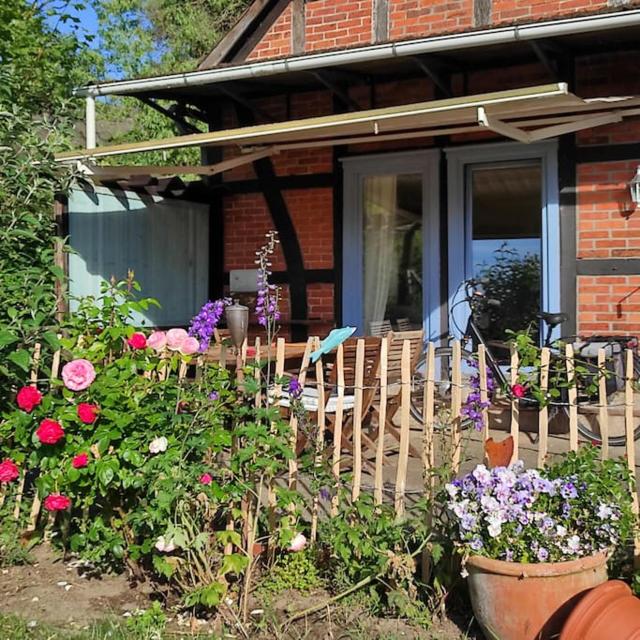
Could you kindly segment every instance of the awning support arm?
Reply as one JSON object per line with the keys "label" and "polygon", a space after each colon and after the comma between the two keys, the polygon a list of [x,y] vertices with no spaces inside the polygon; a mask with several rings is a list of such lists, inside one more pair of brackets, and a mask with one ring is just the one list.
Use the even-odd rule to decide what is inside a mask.
{"label": "awning support arm", "polygon": [[541,128],[530,132],[529,135],[531,141],[536,141],[582,130],[613,123],[621,122],[623,118],[621,114],[617,112],[606,114],[589,118],[580,118],[574,121]]}
{"label": "awning support arm", "polygon": [[148,175],[154,177],[168,176],[180,174],[190,174],[206,176],[213,176],[235,168],[280,153],[278,148],[271,146],[248,153],[244,153],[236,157],[230,158],[212,165],[184,165],[162,166],[144,165],[116,166],[93,166],[87,167],[90,173],[100,179],[123,179],[141,175]]}
{"label": "awning support arm", "polygon": [[497,118],[490,116],[486,111],[484,107],[478,107],[477,112],[477,120],[479,125],[509,138],[525,143],[531,142],[531,137],[529,133],[513,125],[507,123]]}

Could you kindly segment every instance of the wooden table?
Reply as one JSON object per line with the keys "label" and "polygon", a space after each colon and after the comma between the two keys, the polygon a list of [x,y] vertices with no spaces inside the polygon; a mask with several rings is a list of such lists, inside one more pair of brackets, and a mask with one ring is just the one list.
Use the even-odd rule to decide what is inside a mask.
{"label": "wooden table", "polygon": [[[232,346],[223,346],[218,343],[210,346],[205,355],[205,361],[223,363],[227,366],[231,366],[235,367],[236,359],[235,348]],[[306,342],[285,342],[285,369],[290,368],[295,368],[296,363],[299,370],[307,344]],[[250,345],[247,349],[247,361],[251,362],[255,356],[255,348]],[[261,350],[260,357],[261,361],[265,361],[267,356],[267,350],[266,345],[261,345]],[[271,356],[272,362],[275,362],[276,354],[276,346],[274,343],[271,348]]]}

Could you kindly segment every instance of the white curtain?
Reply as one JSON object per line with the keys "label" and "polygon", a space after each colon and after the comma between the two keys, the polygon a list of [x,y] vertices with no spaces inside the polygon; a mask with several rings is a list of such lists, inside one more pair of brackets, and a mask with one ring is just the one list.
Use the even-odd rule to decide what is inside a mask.
{"label": "white curtain", "polygon": [[371,176],[365,178],[363,187],[364,213],[364,317],[366,331],[370,332],[370,322],[384,320],[390,293],[391,285],[397,280],[397,254],[395,248],[395,235],[397,208],[397,175]]}

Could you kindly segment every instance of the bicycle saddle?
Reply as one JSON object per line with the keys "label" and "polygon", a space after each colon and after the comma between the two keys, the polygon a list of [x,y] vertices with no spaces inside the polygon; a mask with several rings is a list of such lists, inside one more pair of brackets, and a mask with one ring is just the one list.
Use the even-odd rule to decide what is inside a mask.
{"label": "bicycle saddle", "polygon": [[568,314],[563,312],[542,312],[538,314],[538,317],[544,321],[547,325],[554,326],[561,324],[569,319]]}

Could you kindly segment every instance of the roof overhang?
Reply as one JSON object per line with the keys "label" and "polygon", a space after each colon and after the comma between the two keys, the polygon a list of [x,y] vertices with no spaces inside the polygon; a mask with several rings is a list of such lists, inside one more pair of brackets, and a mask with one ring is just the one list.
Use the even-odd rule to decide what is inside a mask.
{"label": "roof overhang", "polygon": [[276,80],[292,87],[298,87],[310,82],[310,74],[325,69],[330,69],[395,76],[401,67],[416,57],[427,55],[445,55],[454,62],[460,62],[465,55],[476,58],[480,49],[495,59],[510,59],[515,51],[536,40],[558,40],[575,52],[594,53],[606,39],[609,46],[637,46],[640,27],[640,9],[610,12],[450,34],[289,57],[282,59],[260,61],[216,67],[211,69],[137,79],[97,83],[78,88],[73,92],[77,96],[93,97],[111,95],[129,95],[161,98],[182,97],[210,92],[228,83],[247,83],[262,92],[267,92]]}
{"label": "roof overhang", "polygon": [[584,100],[569,92],[565,83],[547,85],[377,109],[237,128],[225,130],[58,153],[56,159],[63,162],[83,161],[142,152],[206,146],[223,146],[240,149],[241,155],[207,167],[158,167],[96,168],[96,175],[107,173],[165,175],[180,173],[215,174],[266,156],[293,149],[430,137],[490,130],[505,137],[528,143],[567,133],[621,121],[626,117],[640,115],[640,97],[615,97]]}

